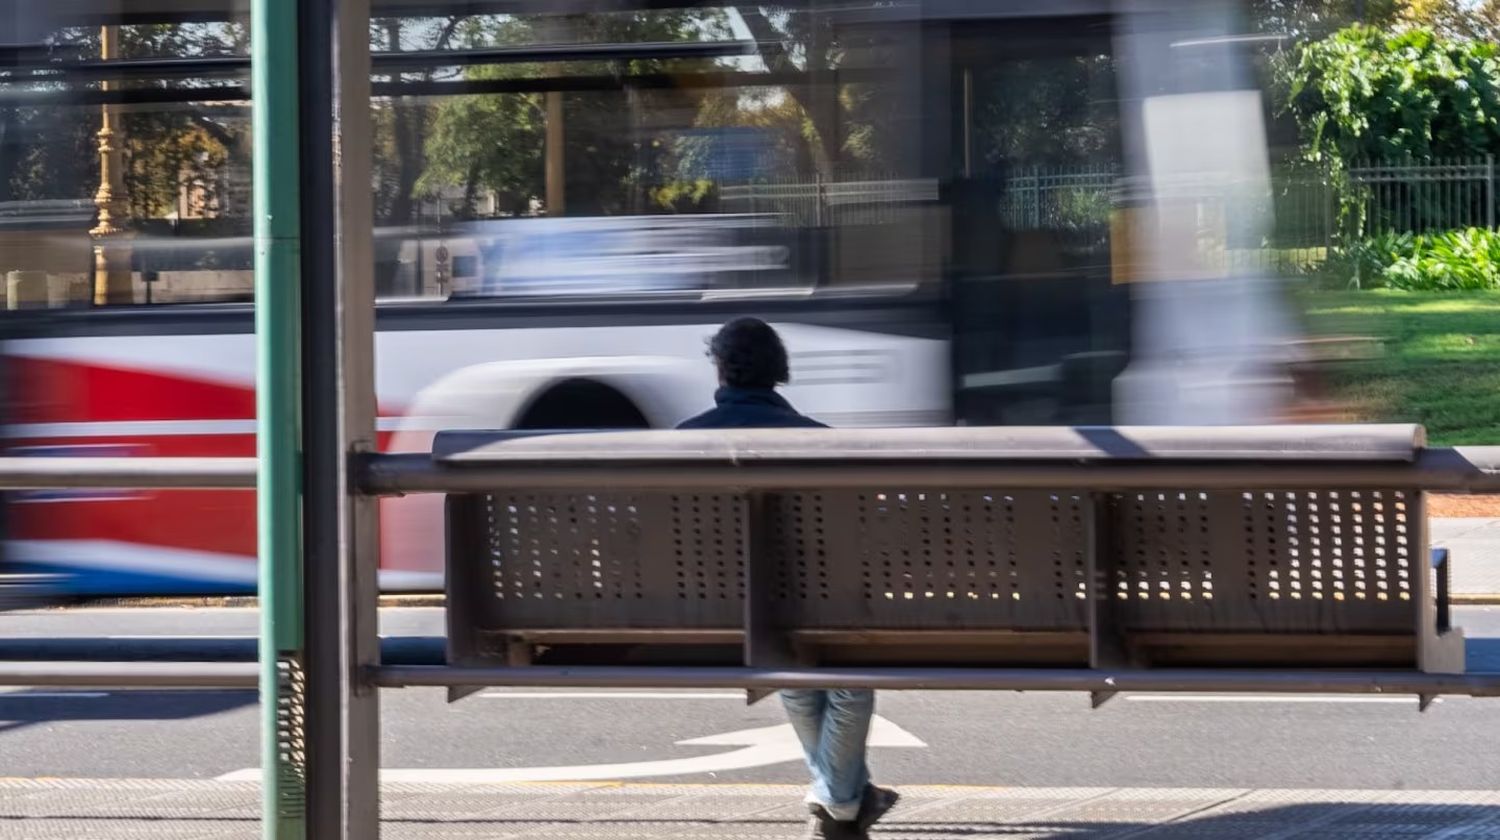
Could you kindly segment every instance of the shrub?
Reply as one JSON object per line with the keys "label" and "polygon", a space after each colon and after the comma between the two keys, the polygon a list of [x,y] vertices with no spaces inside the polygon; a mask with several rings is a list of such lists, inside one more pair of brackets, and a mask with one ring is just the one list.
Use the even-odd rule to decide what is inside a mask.
{"label": "shrub", "polygon": [[1500,290],[1500,232],[1479,228],[1469,228],[1423,234],[1390,232],[1366,238],[1353,245],[1334,249],[1322,269],[1322,276],[1336,284],[1371,288],[1388,288],[1412,291],[1453,291]]}

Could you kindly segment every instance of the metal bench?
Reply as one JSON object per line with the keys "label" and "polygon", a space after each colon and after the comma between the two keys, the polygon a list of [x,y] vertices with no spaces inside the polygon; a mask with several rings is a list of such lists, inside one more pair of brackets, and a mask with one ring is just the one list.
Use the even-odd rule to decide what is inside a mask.
{"label": "metal bench", "polygon": [[1419,426],[1372,427],[822,430],[568,434],[446,433],[438,437],[433,459],[453,477],[469,472],[476,492],[448,496],[448,658],[452,665],[1033,669],[1307,669],[1459,674],[1464,671],[1462,634],[1447,625],[1446,575],[1429,563],[1422,488],[1405,482],[1424,443]]}

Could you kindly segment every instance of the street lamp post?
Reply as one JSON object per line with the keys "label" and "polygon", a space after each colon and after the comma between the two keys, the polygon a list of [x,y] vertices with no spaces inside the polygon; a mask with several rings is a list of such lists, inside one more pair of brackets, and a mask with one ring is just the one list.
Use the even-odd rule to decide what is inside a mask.
{"label": "street lamp post", "polygon": [[[124,181],[123,139],[119,130],[119,115],[115,105],[106,104],[101,107],[101,128],[97,133],[100,162],[100,179],[94,202],[98,210],[97,224],[90,232],[94,240],[94,271],[93,300],[96,305],[125,304],[133,302],[134,294],[131,270],[131,250],[129,233],[125,226],[128,218],[127,192]],[[101,28],[100,60],[119,59],[119,31],[117,26],[107,25]],[[118,84],[107,80],[101,83],[104,90],[111,90]]]}

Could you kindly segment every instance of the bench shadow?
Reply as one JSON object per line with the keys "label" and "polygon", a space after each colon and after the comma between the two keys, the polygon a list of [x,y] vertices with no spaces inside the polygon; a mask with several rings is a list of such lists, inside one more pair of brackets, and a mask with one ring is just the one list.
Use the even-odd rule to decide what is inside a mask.
{"label": "bench shadow", "polygon": [[[1164,823],[1126,821],[1074,822],[1066,819],[947,823],[910,822],[881,825],[871,832],[871,838],[953,838],[1022,836],[1039,840],[1072,840],[1126,836],[1165,840],[1201,840],[1208,837],[1259,838],[1381,837],[1398,835],[1405,838],[1441,837],[1453,839],[1491,837],[1500,825],[1500,806],[1434,802],[1374,802],[1330,801],[1287,805],[1257,809],[1251,802],[1239,805],[1234,812],[1184,818]],[[1119,802],[1121,808],[1131,808],[1131,802]]]}

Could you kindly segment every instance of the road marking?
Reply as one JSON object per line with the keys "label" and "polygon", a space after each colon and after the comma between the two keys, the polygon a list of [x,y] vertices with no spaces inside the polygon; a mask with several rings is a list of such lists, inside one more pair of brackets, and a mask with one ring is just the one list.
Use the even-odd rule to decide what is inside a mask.
{"label": "road marking", "polygon": [[744,692],[689,692],[599,691],[597,692],[492,692],[478,695],[483,698],[492,699],[511,700],[515,699],[528,700],[546,699],[551,700],[571,699],[680,700],[745,700]]}
{"label": "road marking", "polygon": [[1416,697],[1364,696],[1354,695],[1348,696],[1330,695],[1326,696],[1312,695],[1267,696],[1257,695],[1158,695],[1143,694],[1125,696],[1126,701],[1145,702],[1218,703],[1357,703],[1380,704],[1415,704]]}
{"label": "road marking", "polygon": [[[759,767],[803,760],[802,748],[790,723],[773,726],[749,729],[676,742],[682,746],[728,746],[737,748],[730,751],[688,758],[609,764],[515,768],[436,769],[384,769],[379,773],[381,782],[416,783],[462,783],[466,784],[613,780],[712,773]],[[926,744],[907,731],[879,716],[874,716],[867,745],[873,748],[924,748]],[[218,776],[218,781],[253,781],[262,778],[259,768],[248,768]]]}

